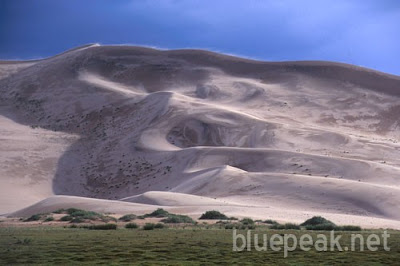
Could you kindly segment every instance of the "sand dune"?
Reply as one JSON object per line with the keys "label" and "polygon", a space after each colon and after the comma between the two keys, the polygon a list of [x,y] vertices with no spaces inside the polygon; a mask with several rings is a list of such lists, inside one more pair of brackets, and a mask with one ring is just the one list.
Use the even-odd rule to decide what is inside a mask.
{"label": "sand dune", "polygon": [[207,197],[204,197],[188,194],[160,191],[151,191],[142,194],[121,199],[123,201],[145,204],[149,205],[166,206],[216,206],[235,205],[239,205],[222,200],[220,200]]}
{"label": "sand dune", "polygon": [[[340,223],[346,221],[356,224],[399,228],[400,184],[400,144],[399,117],[400,77],[345,64],[326,62],[261,62],[197,50],[162,51],[141,47],[92,45],[71,50],[51,58],[27,62],[0,62],[1,165],[0,178],[1,185],[0,213],[14,212],[38,201],[45,200],[11,215],[23,215],[71,205],[117,213],[148,211],[160,206],[194,216],[214,207],[233,215],[277,219],[283,221],[299,221],[313,214],[325,215]],[[48,165],[39,161],[52,158]]]}

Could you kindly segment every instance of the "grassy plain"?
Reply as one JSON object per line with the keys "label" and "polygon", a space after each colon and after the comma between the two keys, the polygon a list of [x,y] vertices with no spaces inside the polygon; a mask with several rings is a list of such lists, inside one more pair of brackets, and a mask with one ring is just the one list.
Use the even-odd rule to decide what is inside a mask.
{"label": "grassy plain", "polygon": [[[390,231],[389,245],[391,252],[384,251],[382,244],[378,251],[348,252],[333,251],[319,252],[312,249],[308,252],[297,249],[289,254],[287,258],[283,258],[283,251],[276,252],[271,250],[259,252],[254,250],[254,243],[251,251],[232,252],[232,230],[221,229],[217,227],[202,226],[177,227],[152,230],[132,229],[127,229],[120,227],[116,230],[101,231],[78,228],[48,227],[15,228],[0,228],[0,265],[31,264],[67,264],[71,265],[82,264],[92,265],[96,264],[119,265],[117,264],[146,265],[162,264],[167,265],[210,265],[214,264],[231,265],[263,265],[267,264],[284,265],[331,265],[340,263],[366,265],[396,265],[400,259],[400,231]],[[317,234],[325,234],[329,237],[329,232],[297,230],[272,230],[265,227],[259,227],[252,233],[267,234],[286,234],[291,233],[297,235],[309,232],[315,239]],[[342,244],[350,246],[350,232],[343,232]],[[358,233],[366,235],[373,232],[381,235],[382,231],[363,231]],[[244,229],[237,232],[245,234]],[[360,250],[357,244],[356,249]]]}

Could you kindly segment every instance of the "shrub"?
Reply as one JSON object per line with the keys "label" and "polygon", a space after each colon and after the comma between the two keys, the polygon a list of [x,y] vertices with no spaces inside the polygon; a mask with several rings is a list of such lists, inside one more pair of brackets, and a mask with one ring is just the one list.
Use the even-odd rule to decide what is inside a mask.
{"label": "shrub", "polygon": [[203,213],[199,219],[208,219],[212,220],[213,219],[224,220],[228,220],[229,218],[224,214],[218,211],[214,210],[210,211],[206,211],[204,214]]}
{"label": "shrub", "polygon": [[117,222],[117,219],[115,217],[109,216],[102,216],[100,217],[99,217],[101,221],[105,222],[107,223],[111,221],[116,222]]}
{"label": "shrub", "polygon": [[100,220],[104,222],[117,221],[114,217],[109,216],[105,216],[102,214],[96,212],[83,210],[74,208],[70,208],[66,209],[59,209],[53,212],[55,213],[59,213],[57,214],[64,213],[68,215],[62,217],[59,221],[69,221],[77,223],[84,222],[86,221],[84,220],[92,220],[92,221],[96,220]]}
{"label": "shrub", "polygon": [[234,229],[235,228],[234,224],[225,224],[225,229]]}
{"label": "shrub", "polygon": [[71,224],[73,225],[69,226],[69,228],[77,228],[79,227],[75,224]]}
{"label": "shrub", "polygon": [[87,211],[79,209],[74,208],[70,208],[66,210],[67,214],[68,214],[73,217],[80,217],[83,219],[95,220],[99,218],[103,218],[103,215],[99,213],[91,211]]}
{"label": "shrub", "polygon": [[240,220],[238,218],[234,217],[229,217],[228,220]]}
{"label": "shrub", "polygon": [[194,223],[194,221],[191,217],[183,215],[169,214],[170,215],[166,218],[161,220],[161,222],[168,223]]}
{"label": "shrub", "polygon": [[140,227],[135,223],[127,223],[125,226],[125,228],[130,229],[136,229]]}
{"label": "shrub", "polygon": [[149,214],[146,214],[141,217],[145,217],[143,218],[151,217],[160,218],[164,217],[168,217],[169,214],[171,214],[167,211],[161,208],[158,209]]}
{"label": "shrub", "polygon": [[60,221],[69,221],[73,220],[73,217],[69,215],[66,215],[62,217],[61,216]]}
{"label": "shrub", "polygon": [[274,220],[268,219],[266,220],[262,223],[270,224],[274,225],[272,224],[278,224],[278,222]]}
{"label": "shrub", "polygon": [[82,223],[86,221],[80,217],[75,217],[77,218],[73,218],[70,222],[71,223]]}
{"label": "shrub", "polygon": [[133,214],[127,214],[119,218],[120,221],[129,222],[137,218],[137,216]]}
{"label": "shrub", "polygon": [[285,230],[283,229],[287,230],[292,229],[297,230],[301,229],[299,225],[291,223],[288,223],[284,224],[275,224],[271,225],[270,229]]}
{"label": "shrub", "polygon": [[254,221],[250,218],[245,218],[240,221],[240,222],[245,225],[253,225],[254,223]]}
{"label": "shrub", "polygon": [[154,228],[157,229],[161,229],[165,227],[165,225],[161,223],[156,223],[158,224],[155,224]]}
{"label": "shrub", "polygon": [[153,230],[155,228],[155,224],[153,223],[147,223],[143,226],[143,230]]}
{"label": "shrub", "polygon": [[[64,212],[65,213],[72,215],[70,214],[80,212],[82,211],[81,209],[73,208],[67,208],[69,209],[65,209]],[[61,212],[63,209],[60,209]]]}
{"label": "shrub", "polygon": [[341,231],[360,231],[363,229],[359,226],[346,225],[342,226],[338,226],[334,229],[336,230]]}
{"label": "shrub", "polygon": [[291,223],[287,223],[285,224],[284,225],[285,229],[292,229],[299,230],[300,228],[300,226],[296,224]]}
{"label": "shrub", "polygon": [[43,221],[46,222],[50,222],[55,220],[54,217],[48,217]]}
{"label": "shrub", "polygon": [[117,225],[115,224],[102,224],[98,225],[93,225],[85,227],[83,228],[86,228],[90,230],[115,230],[117,229]]}
{"label": "shrub", "polygon": [[274,229],[279,230],[285,229],[285,225],[279,224],[280,223],[271,225],[270,229]]}
{"label": "shrub", "polygon": [[330,224],[334,226],[336,225],[332,222],[320,216],[315,216],[311,218],[302,223],[301,226],[305,226],[310,225],[312,226],[324,224]]}
{"label": "shrub", "polygon": [[169,223],[195,223],[195,221],[191,218],[189,216],[183,215],[172,214],[168,212],[163,209],[160,208],[156,210],[149,214],[141,215],[143,216],[139,216],[136,218],[143,219],[148,217],[165,218],[160,222]]}
{"label": "shrub", "polygon": [[335,225],[332,221],[326,219],[320,216],[315,216],[307,220],[301,224],[303,227],[304,225],[307,230],[319,230],[323,231],[338,230],[339,227]]}
{"label": "shrub", "polygon": [[337,227],[335,225],[328,223],[324,223],[326,224],[309,225],[307,225],[304,227],[308,230],[313,230],[328,231],[335,230]]}
{"label": "shrub", "polygon": [[242,224],[238,224],[238,229],[244,230],[248,229],[251,230],[249,229],[254,229],[256,228],[255,224],[247,224],[249,225]]}
{"label": "shrub", "polygon": [[33,215],[28,218],[23,221],[25,222],[38,221],[40,220],[42,216],[40,214],[36,214],[34,215]]}
{"label": "shrub", "polygon": [[249,224],[248,226],[247,224],[247,229],[252,230],[256,228],[256,225],[254,224]]}
{"label": "shrub", "polygon": [[57,214],[61,214],[66,212],[66,210],[64,209],[59,209],[53,212],[53,213]]}
{"label": "shrub", "polygon": [[151,230],[164,228],[164,225],[161,223],[153,224],[155,223],[146,223],[143,227],[144,230]]}

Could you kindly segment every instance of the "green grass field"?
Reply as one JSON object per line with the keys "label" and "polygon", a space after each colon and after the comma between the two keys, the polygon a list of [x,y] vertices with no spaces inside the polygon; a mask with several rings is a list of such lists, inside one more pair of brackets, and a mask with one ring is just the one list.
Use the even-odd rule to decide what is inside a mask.
{"label": "green grass field", "polygon": [[[82,264],[108,264],[127,264],[152,265],[156,264],[171,265],[208,265],[217,264],[230,265],[234,264],[243,265],[263,265],[267,264],[284,265],[304,265],[349,263],[363,265],[379,265],[384,264],[397,265],[400,260],[400,231],[390,231],[389,246],[392,250],[386,253],[381,246],[377,252],[368,251],[360,252],[318,252],[314,250],[307,252],[297,250],[290,252],[288,258],[283,258],[283,252],[264,251],[260,252],[254,250],[250,251],[232,252],[232,230],[199,228],[162,229],[147,231],[139,229],[126,229],[120,228],[116,230],[102,231],[54,227],[36,227],[34,228],[0,228],[0,265],[31,264],[67,264],[71,265]],[[259,228],[252,232],[270,234],[277,233],[292,233],[297,235],[303,233],[309,233],[314,236],[320,233],[315,231],[269,230],[265,228]],[[350,232],[345,232],[343,243],[349,243]],[[360,232],[366,235],[368,231]],[[329,235],[326,231],[324,234]]]}

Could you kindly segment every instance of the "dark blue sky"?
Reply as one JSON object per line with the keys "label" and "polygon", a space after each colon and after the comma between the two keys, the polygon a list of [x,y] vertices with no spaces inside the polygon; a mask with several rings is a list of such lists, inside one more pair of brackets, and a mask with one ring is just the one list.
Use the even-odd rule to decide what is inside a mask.
{"label": "dark blue sky", "polygon": [[346,62],[400,75],[400,1],[396,0],[276,0],[272,1],[250,0],[245,1],[225,0],[159,0],[25,0],[0,0],[0,59],[29,59],[50,56],[79,45],[97,42],[103,44],[130,44],[151,46],[161,48],[200,48],[264,60],[325,60]]}

